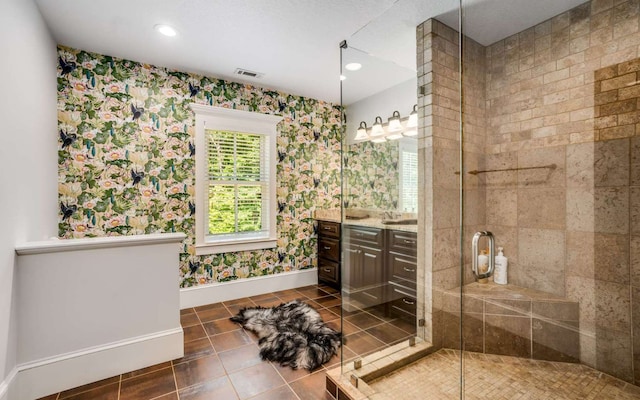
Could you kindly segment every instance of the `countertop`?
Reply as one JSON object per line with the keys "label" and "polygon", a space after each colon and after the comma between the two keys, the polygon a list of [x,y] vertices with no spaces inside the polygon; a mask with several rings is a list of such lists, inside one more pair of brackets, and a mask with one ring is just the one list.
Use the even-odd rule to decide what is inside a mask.
{"label": "countertop", "polygon": [[413,224],[409,225],[405,224],[382,224],[382,218],[371,217],[360,219],[346,219],[345,221],[341,221],[341,217],[340,210],[316,210],[314,217],[317,220],[339,223],[343,223],[344,225],[369,227],[402,231],[417,233],[417,225]]}

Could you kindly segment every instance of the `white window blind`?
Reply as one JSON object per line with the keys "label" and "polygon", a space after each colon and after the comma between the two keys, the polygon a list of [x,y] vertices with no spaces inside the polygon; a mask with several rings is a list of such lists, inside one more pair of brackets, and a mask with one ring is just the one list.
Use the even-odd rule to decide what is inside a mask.
{"label": "white window blind", "polygon": [[401,209],[404,212],[417,212],[418,204],[418,161],[417,152],[402,150],[400,153],[400,177]]}
{"label": "white window blind", "polygon": [[238,236],[256,237],[269,235],[269,197],[270,157],[265,135],[225,131],[206,130],[208,170],[208,227],[207,235],[217,238],[233,235]]}

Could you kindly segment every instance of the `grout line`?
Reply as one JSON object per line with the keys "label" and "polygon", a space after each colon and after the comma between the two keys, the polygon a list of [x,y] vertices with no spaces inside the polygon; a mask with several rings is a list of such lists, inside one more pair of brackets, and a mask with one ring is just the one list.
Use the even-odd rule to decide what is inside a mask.
{"label": "grout line", "polygon": [[122,385],[122,374],[120,374],[119,384],[118,387],[118,391],[117,400],[120,400]]}
{"label": "grout line", "polygon": [[179,400],[180,397],[177,384],[177,380],[173,363],[172,361],[171,364],[172,373],[174,380],[174,384],[176,391],[176,395],[178,399]]}

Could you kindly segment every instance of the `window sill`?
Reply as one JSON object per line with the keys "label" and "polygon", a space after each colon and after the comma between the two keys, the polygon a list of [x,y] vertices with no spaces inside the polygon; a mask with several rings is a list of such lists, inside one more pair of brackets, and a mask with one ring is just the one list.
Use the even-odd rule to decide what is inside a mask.
{"label": "window sill", "polygon": [[246,251],[259,250],[273,248],[277,246],[277,239],[260,239],[262,240],[240,241],[233,241],[213,243],[206,243],[196,244],[196,255],[204,255],[226,253],[231,252]]}

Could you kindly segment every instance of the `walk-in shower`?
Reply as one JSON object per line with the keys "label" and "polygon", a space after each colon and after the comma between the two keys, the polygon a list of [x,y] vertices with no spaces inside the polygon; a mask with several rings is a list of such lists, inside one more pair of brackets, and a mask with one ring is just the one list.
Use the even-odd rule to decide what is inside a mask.
{"label": "walk-in shower", "polygon": [[[547,1],[501,0],[450,1],[390,1],[388,9],[345,41],[341,47],[342,100],[345,117],[342,157],[341,257],[344,343],[341,367],[329,373],[328,391],[353,398],[443,399],[586,398],[609,399],[640,399],[640,212],[640,0]],[[506,285],[494,281],[496,248],[501,247],[506,259]],[[358,71],[343,68],[348,62],[362,65]],[[505,259],[500,258],[498,268],[504,273]]]}

